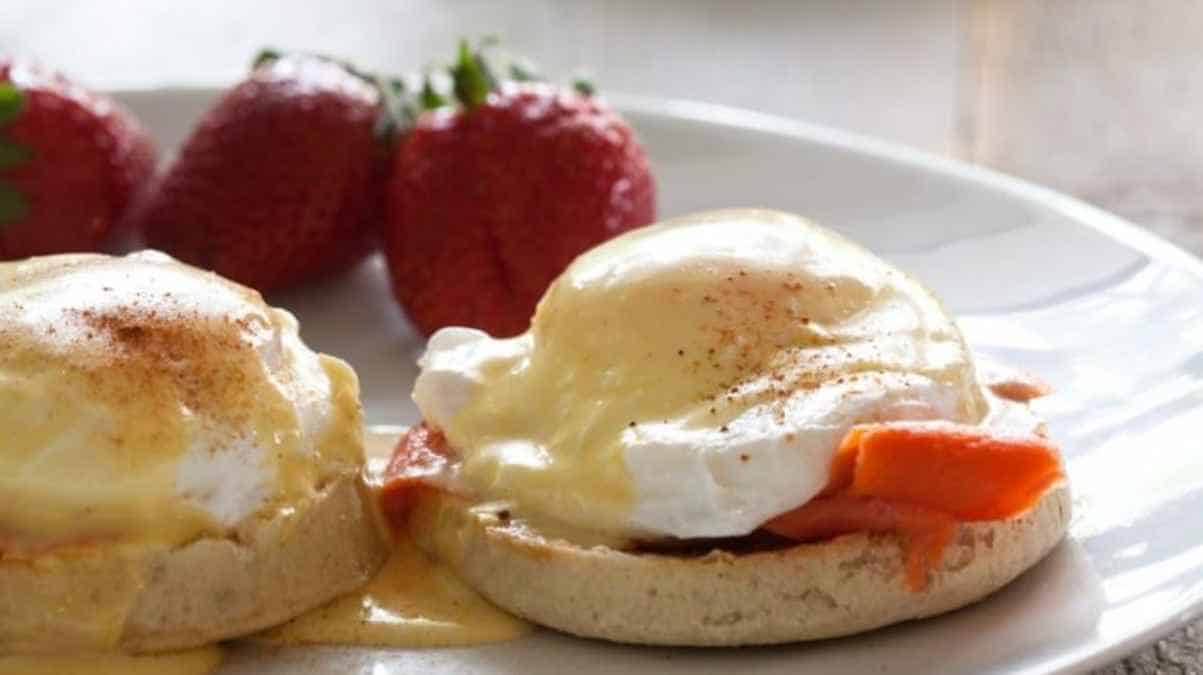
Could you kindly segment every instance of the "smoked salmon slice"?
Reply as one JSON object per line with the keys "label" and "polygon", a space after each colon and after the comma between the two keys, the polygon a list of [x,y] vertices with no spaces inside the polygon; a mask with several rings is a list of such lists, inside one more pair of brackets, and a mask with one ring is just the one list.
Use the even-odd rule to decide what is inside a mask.
{"label": "smoked salmon slice", "polygon": [[923,506],[948,513],[959,520],[997,520],[1017,515],[1033,505],[1043,492],[1063,475],[1057,450],[1046,439],[1033,435],[1003,436],[981,427],[935,422],[898,422],[855,428],[849,435],[857,445],[850,484],[845,488],[850,494],[876,497]]}
{"label": "smoked salmon slice", "polygon": [[443,472],[451,460],[450,453],[443,434],[422,424],[409,428],[401,438],[385,471],[387,478],[380,490],[379,501],[383,515],[395,526],[400,526],[405,520],[421,490],[431,488],[430,480]]}
{"label": "smoked salmon slice", "polygon": [[943,422],[893,422],[852,427],[843,439],[829,467],[829,481],[817,497],[798,508],[769,521],[764,527],[771,532],[801,541],[812,541],[855,532],[896,532],[906,539],[907,583],[912,590],[923,590],[929,571],[938,567],[958,521],[998,520],[1018,515],[1034,505],[1047,488],[1063,477],[1059,453],[1046,439],[1034,435],[1006,436],[984,428]]}

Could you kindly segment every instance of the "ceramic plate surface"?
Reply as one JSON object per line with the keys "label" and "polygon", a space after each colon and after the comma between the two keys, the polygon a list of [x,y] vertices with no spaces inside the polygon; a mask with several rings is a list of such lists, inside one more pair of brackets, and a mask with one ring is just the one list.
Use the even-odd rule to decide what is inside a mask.
{"label": "ceramic plate surface", "polygon": [[[849,235],[928,283],[955,313],[976,351],[1038,373],[1056,386],[1058,394],[1038,404],[1063,448],[1076,500],[1070,536],[1050,557],[1016,582],[976,606],[936,618],[849,638],[783,647],[720,650],[636,648],[575,639],[545,631],[512,643],[468,649],[413,650],[232,648],[224,673],[678,673],[976,673],[1077,671],[1113,661],[1198,614],[1203,598],[1203,263],[1117,218],[1056,193],[975,168],[871,140],[764,115],[695,103],[615,98],[650,151],[659,183],[661,217],[720,207],[761,206],[797,212]],[[407,325],[390,295],[381,260],[372,258],[340,281],[268,299],[295,311],[310,345],[349,360],[360,374],[369,424],[407,424],[417,419],[408,395],[422,341]],[[165,89],[117,93],[150,127],[165,148],[173,148],[215,94],[212,90]]]}

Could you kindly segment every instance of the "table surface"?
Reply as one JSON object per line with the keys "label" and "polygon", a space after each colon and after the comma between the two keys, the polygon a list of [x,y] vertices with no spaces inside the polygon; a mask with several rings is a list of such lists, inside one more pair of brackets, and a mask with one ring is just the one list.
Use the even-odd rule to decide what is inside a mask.
{"label": "table surface", "polygon": [[[264,0],[254,3],[185,0],[165,4],[154,0],[3,0],[0,4],[0,52],[35,56],[94,88],[138,88],[168,85],[221,85],[237,78],[257,49],[266,45],[341,54],[368,68],[404,73],[446,61],[460,36],[498,35],[506,46],[565,76],[584,65],[602,90],[712,101],[785,115],[877,136],[929,151],[986,163],[1084,197],[1152,229],[1203,255],[1203,208],[1189,200],[1203,173],[1203,143],[1192,102],[1203,103],[1193,46],[1203,25],[1203,10],[1151,0],[1063,0],[1055,4],[1026,0],[912,0],[908,2],[840,1],[730,3],[722,0],[604,0],[556,1],[422,0]],[[1098,673],[1203,673],[1203,625],[1201,621]],[[1134,96],[1145,105],[1109,102]]]}

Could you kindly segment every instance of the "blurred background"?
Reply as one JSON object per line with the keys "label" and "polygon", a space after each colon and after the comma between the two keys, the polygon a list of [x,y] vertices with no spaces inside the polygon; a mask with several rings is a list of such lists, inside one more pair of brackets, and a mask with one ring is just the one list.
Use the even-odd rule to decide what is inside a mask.
{"label": "blurred background", "polygon": [[[692,99],[743,107],[872,135],[930,152],[980,163],[1074,194],[1152,229],[1197,253],[1203,249],[1203,68],[1203,5],[1165,0],[839,0],[727,2],[716,0],[579,0],[574,2],[462,0],[264,0],[257,2],[181,0],[0,0],[0,52],[35,56],[91,87],[105,89],[191,85],[224,86],[244,75],[251,57],[264,45],[337,54],[373,70],[405,72],[449,61],[459,36],[497,35],[508,50],[528,56],[550,73],[567,75],[581,66],[602,91]],[[1203,628],[1195,626],[1111,668],[1108,672],[1200,672]]]}
{"label": "blurred background", "polygon": [[904,2],[758,2],[609,0],[566,2],[550,0],[387,0],[219,2],[131,0],[3,0],[0,4],[0,45],[5,50],[35,55],[96,87],[146,87],[167,84],[219,85],[232,82],[245,73],[251,56],[265,44],[344,55],[366,68],[401,72],[451,60],[459,36],[497,35],[507,49],[525,54],[551,74],[586,67],[602,90],[714,101],[855,129],[939,152],[950,150],[957,86],[955,74],[963,39],[957,26],[965,19],[957,3],[947,0]]}
{"label": "blurred background", "polygon": [[726,2],[718,0],[579,0],[574,2],[461,0],[268,0],[257,2],[118,0],[3,0],[0,4],[0,51],[36,56],[95,88],[142,88],[166,85],[224,85],[244,74],[250,56],[265,45],[342,54],[365,67],[400,73],[449,60],[458,37],[496,34],[510,50],[527,55],[553,74],[584,68],[605,91],[694,99],[755,109],[885,138],[928,151],[975,161],[1061,189],[1118,212],[1197,251],[1203,250],[1203,201],[1193,190],[1203,176],[1203,134],[1197,121],[1203,111],[1198,36],[1203,34],[1203,8],[1169,0],[911,0],[904,2],[841,0]]}

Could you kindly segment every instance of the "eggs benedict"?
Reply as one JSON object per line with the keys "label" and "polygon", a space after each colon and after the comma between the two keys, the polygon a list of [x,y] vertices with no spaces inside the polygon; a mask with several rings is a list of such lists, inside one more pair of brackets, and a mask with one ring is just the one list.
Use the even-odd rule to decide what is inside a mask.
{"label": "eggs benedict", "polygon": [[265,304],[257,292],[150,251],[127,256],[61,255],[0,264],[0,654],[87,652],[137,653],[193,647],[248,633],[278,623],[363,584],[387,557],[387,545],[363,480],[363,433],[356,375],[343,361],[313,352],[300,341],[296,319]]}
{"label": "eggs benedict", "polygon": [[841,635],[958,608],[999,588],[1043,557],[1065,533],[1070,504],[1058,454],[1025,403],[1045,390],[1021,378],[985,382],[954,321],[922,285],[850,241],[792,215],[769,211],[735,210],[693,215],[630,232],[581,255],[547,290],[525,334],[504,340],[467,328],[445,328],[431,337],[412,394],[424,420],[399,443],[381,501],[392,520],[499,606],[541,624],[576,634],[625,642],[706,646],[784,642]]}

